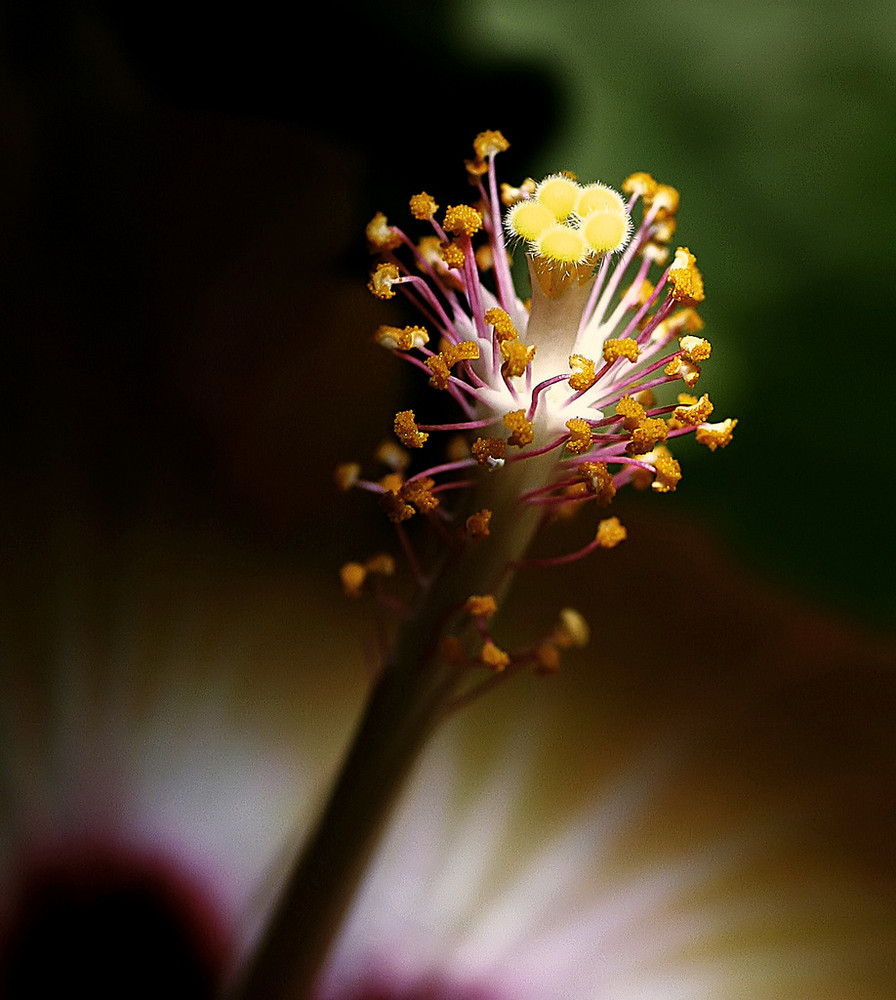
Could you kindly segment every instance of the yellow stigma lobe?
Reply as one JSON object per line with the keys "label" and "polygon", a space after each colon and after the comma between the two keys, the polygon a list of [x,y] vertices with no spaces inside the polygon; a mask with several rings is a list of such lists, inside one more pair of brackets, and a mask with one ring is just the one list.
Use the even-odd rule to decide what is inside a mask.
{"label": "yellow stigma lobe", "polygon": [[566,174],[559,173],[547,176],[538,185],[535,192],[535,199],[551,211],[557,221],[562,221],[574,212],[579,201],[582,188],[578,183]]}
{"label": "yellow stigma lobe", "polygon": [[591,251],[599,255],[617,252],[625,247],[628,242],[631,227],[629,217],[625,212],[595,211],[588,215],[581,224],[581,231],[584,239]]}
{"label": "yellow stigma lobe", "polygon": [[510,236],[518,236],[531,243],[537,240],[545,230],[556,224],[556,219],[552,211],[546,206],[536,201],[529,199],[518,203],[507,213],[506,224]]}

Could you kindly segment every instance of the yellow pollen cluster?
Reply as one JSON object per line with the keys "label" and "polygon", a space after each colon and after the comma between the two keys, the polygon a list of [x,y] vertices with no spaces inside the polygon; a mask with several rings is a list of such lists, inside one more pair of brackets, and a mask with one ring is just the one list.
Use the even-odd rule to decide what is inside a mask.
{"label": "yellow pollen cluster", "polygon": [[655,180],[649,173],[643,172],[636,172],[631,175],[623,182],[622,187],[623,192],[630,195],[639,195],[648,205],[658,190],[659,186]]}
{"label": "yellow pollen cluster", "polygon": [[447,267],[451,269],[460,270],[464,267],[466,257],[463,248],[456,242],[440,243],[439,250],[441,258]]}
{"label": "yellow pollen cluster", "polygon": [[616,406],[616,413],[623,418],[622,422],[623,428],[630,433],[631,439],[626,449],[627,453],[631,455],[642,455],[652,451],[658,442],[665,441],[668,434],[668,425],[660,418],[653,418],[647,417],[644,406],[628,396],[624,396]]}
{"label": "yellow pollen cluster", "polygon": [[363,564],[354,561],[345,563],[340,570],[340,579],[343,590],[346,595],[352,597],[360,597],[364,584],[370,575],[391,576],[395,571],[395,561],[389,554],[381,553],[370,558]]}
{"label": "yellow pollen cluster", "polygon": [[396,435],[405,446],[411,448],[421,448],[429,436],[428,433],[421,432],[417,426],[413,410],[399,411],[394,418],[394,430]]}
{"label": "yellow pollen cluster", "polygon": [[416,195],[412,196],[409,203],[411,212],[415,219],[422,221],[430,219],[434,216],[439,207],[433,198],[424,191]]}
{"label": "yellow pollen cluster", "polygon": [[446,345],[440,353],[427,359],[425,363],[432,373],[429,384],[436,389],[445,390],[449,384],[450,370],[455,363],[462,360],[474,360],[479,358],[479,350],[478,345],[470,341],[464,341],[457,345]]}
{"label": "yellow pollen cluster", "polygon": [[690,362],[699,363],[705,361],[710,357],[711,351],[711,345],[708,340],[691,335],[687,335],[679,338],[679,342],[682,353]]}
{"label": "yellow pollen cluster", "polygon": [[727,418],[724,421],[712,424],[705,424],[695,429],[695,437],[697,442],[708,447],[711,451],[715,451],[717,447],[726,447],[732,439],[734,429],[737,423],[737,419]]}
{"label": "yellow pollen cluster", "polygon": [[584,391],[592,387],[596,380],[595,365],[593,361],[581,355],[576,354],[569,357],[570,375],[568,381],[571,388],[575,391]]}
{"label": "yellow pollen cluster", "polygon": [[382,252],[395,249],[401,244],[401,238],[398,232],[388,224],[387,218],[384,213],[378,212],[368,224],[365,231],[369,249],[373,252]]}
{"label": "yellow pollen cluster", "polygon": [[499,307],[494,307],[485,312],[484,319],[486,323],[493,326],[496,339],[500,342],[514,340],[518,339],[518,333],[514,325],[506,311]]}
{"label": "yellow pollen cluster", "polygon": [[504,377],[520,377],[525,374],[527,368],[534,357],[536,350],[536,345],[528,346],[518,340],[508,340],[500,343],[501,354],[504,359],[501,370]]}
{"label": "yellow pollen cluster", "polygon": [[473,142],[474,152],[479,160],[486,160],[489,156],[493,156],[500,152],[506,151],[509,147],[509,142],[499,130],[487,130],[478,134]]}
{"label": "yellow pollen cluster", "polygon": [[664,367],[664,372],[667,376],[674,377],[680,377],[689,389],[693,388],[698,380],[701,373],[701,369],[699,364],[691,360],[686,355],[678,354]]}
{"label": "yellow pollen cluster", "polygon": [[512,432],[508,439],[508,443],[521,448],[531,443],[534,437],[533,423],[526,419],[524,410],[520,409],[506,414],[503,418],[504,425]]}
{"label": "yellow pollen cluster", "polygon": [[599,521],[598,529],[596,534],[595,541],[599,547],[609,549],[614,547],[627,538],[627,531],[616,516]]}
{"label": "yellow pollen cluster", "polygon": [[486,466],[498,461],[503,462],[506,452],[506,444],[503,439],[491,437],[485,438],[479,437],[471,446],[472,453],[479,465]]}
{"label": "yellow pollen cluster", "polygon": [[377,266],[368,283],[368,288],[377,298],[386,299],[392,298],[396,293],[391,286],[400,279],[400,273],[398,267],[391,263],[382,263]]}
{"label": "yellow pollen cluster", "polygon": [[674,300],[685,306],[694,306],[701,302],[705,297],[702,277],[696,265],[696,259],[687,248],[678,248],[673,262],[668,273],[668,279],[671,286],[671,294]]}
{"label": "yellow pollen cluster", "polygon": [[421,326],[407,326],[403,328],[386,325],[381,325],[374,334],[375,342],[386,349],[406,351],[423,346],[429,341],[428,332]]}
{"label": "yellow pollen cluster", "polygon": [[714,408],[709,398],[708,394],[704,394],[698,401],[692,397],[680,397],[681,405],[676,406],[671,419],[683,425],[695,426],[707,421]]}
{"label": "yellow pollen cluster", "polygon": [[568,453],[575,455],[583,454],[591,448],[592,442],[592,430],[590,425],[584,418],[573,418],[565,422],[571,436],[565,446]]}
{"label": "yellow pollen cluster", "polygon": [[496,672],[502,672],[510,663],[510,658],[508,654],[495,645],[492,641],[488,641],[483,646],[480,653],[480,658],[482,663],[491,668]]}
{"label": "yellow pollen cluster", "polygon": [[457,235],[473,236],[481,229],[483,222],[482,214],[472,206],[466,205],[451,206],[447,209],[443,223],[444,229]]}
{"label": "yellow pollen cluster", "polygon": [[467,533],[472,539],[480,539],[486,537],[490,534],[489,528],[491,516],[491,511],[484,507],[482,510],[471,515],[466,520],[465,525]]}
{"label": "yellow pollen cluster", "polygon": [[421,512],[426,513],[431,511],[439,505],[439,499],[432,492],[435,482],[432,478],[414,479],[404,484],[400,491],[401,498],[413,505]]}
{"label": "yellow pollen cluster", "polygon": [[656,479],[651,486],[655,492],[673,492],[681,478],[681,472],[679,464],[664,448],[658,455],[655,461]]}
{"label": "yellow pollen cluster", "polygon": [[472,618],[478,618],[489,619],[495,615],[497,611],[497,605],[495,597],[491,594],[470,596],[465,603],[465,608]]}
{"label": "yellow pollen cluster", "polygon": [[334,475],[335,482],[340,490],[347,491],[355,485],[360,477],[361,471],[361,465],[355,462],[341,463],[336,469]]}
{"label": "yellow pollen cluster", "polygon": [[606,362],[613,362],[622,357],[623,357],[634,363],[640,355],[640,349],[636,341],[631,338],[622,338],[620,339],[609,339],[604,343],[603,352],[603,357]]}

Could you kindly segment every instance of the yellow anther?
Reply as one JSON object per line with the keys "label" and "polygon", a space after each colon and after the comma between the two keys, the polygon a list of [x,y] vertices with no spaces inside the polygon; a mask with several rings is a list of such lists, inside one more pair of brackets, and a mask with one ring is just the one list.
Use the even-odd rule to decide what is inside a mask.
{"label": "yellow anther", "polygon": [[657,492],[673,492],[681,478],[680,464],[668,453],[664,450],[658,454],[655,462],[656,478],[652,485],[652,489]]}
{"label": "yellow anther", "polygon": [[475,360],[479,358],[479,348],[477,344],[471,341],[463,341],[456,345],[446,344],[440,353],[427,359],[425,363],[433,373],[428,383],[435,388],[442,390],[446,389],[449,383],[451,367],[460,360]]}
{"label": "yellow anther", "polygon": [[599,547],[610,549],[614,547],[627,538],[627,531],[616,516],[600,520],[595,538],[595,541]]}
{"label": "yellow anther", "polygon": [[669,317],[657,324],[651,336],[653,342],[665,342],[675,335],[688,334],[694,334],[703,329],[704,323],[698,312],[693,307],[685,307],[674,311]]}
{"label": "yellow anther", "polygon": [[363,585],[367,576],[367,569],[361,564],[357,562],[347,562],[340,568],[340,579],[343,591],[347,596],[354,597],[358,597],[362,594]]}
{"label": "yellow anther", "polygon": [[439,207],[433,198],[429,194],[424,191],[411,197],[409,204],[412,215],[417,219],[422,221],[432,218]]}
{"label": "yellow anther", "polygon": [[593,361],[581,355],[574,354],[569,357],[570,372],[569,385],[575,392],[584,391],[592,387],[596,381],[595,366]]}
{"label": "yellow anther", "polygon": [[493,326],[496,339],[500,342],[518,339],[518,333],[507,312],[499,307],[494,307],[485,312],[484,317],[485,323]]}
{"label": "yellow anther", "polygon": [[465,604],[465,608],[471,617],[478,618],[489,619],[494,616],[497,611],[497,605],[495,597],[489,593],[485,595],[475,595],[468,598]]}
{"label": "yellow anther", "polygon": [[678,421],[682,424],[693,426],[706,422],[713,411],[713,405],[710,400],[708,394],[704,394],[699,400],[689,404],[678,405],[672,415],[673,420]]}
{"label": "yellow anther", "polygon": [[737,419],[727,418],[724,421],[712,424],[705,424],[696,428],[695,437],[697,442],[708,447],[711,451],[715,451],[717,447],[726,447],[732,439],[734,429],[737,424]]}
{"label": "yellow anther", "polygon": [[702,277],[696,265],[696,259],[687,248],[680,248],[676,250],[675,257],[668,273],[668,279],[671,286],[671,295],[674,300],[685,306],[694,306],[705,299]]}
{"label": "yellow anther", "polygon": [[374,453],[374,459],[396,472],[400,472],[406,469],[410,463],[410,456],[408,452],[390,439],[386,439],[379,444]]}
{"label": "yellow anther", "polygon": [[445,348],[444,352],[452,365],[459,361],[468,360],[477,360],[480,356],[479,345],[473,341],[464,340],[454,345],[450,345]]}
{"label": "yellow anther", "polygon": [[407,326],[403,328],[386,325],[381,325],[374,334],[375,342],[386,349],[406,351],[423,346],[430,340],[425,328],[418,326]]}
{"label": "yellow anther", "polygon": [[490,532],[489,527],[492,512],[488,509],[484,508],[482,510],[471,515],[466,520],[465,525],[467,533],[472,539],[480,539],[488,536]]}
{"label": "yellow anther", "polygon": [[378,298],[387,299],[394,297],[395,292],[391,286],[400,280],[400,273],[398,267],[391,263],[380,263],[372,274],[367,288]]}
{"label": "yellow anther", "polygon": [[393,490],[386,490],[380,497],[380,505],[391,522],[397,524],[401,523],[414,515],[415,511],[413,507],[405,502],[397,492]]}
{"label": "yellow anther", "polygon": [[683,380],[688,388],[693,388],[699,378],[701,371],[700,365],[691,361],[682,355],[676,355],[664,369],[664,373],[672,378],[679,377]]}
{"label": "yellow anther", "polygon": [[535,192],[535,198],[552,212],[556,220],[561,221],[565,219],[575,211],[582,190],[579,184],[567,174],[560,173],[547,176],[538,185]]}
{"label": "yellow anther", "polygon": [[581,188],[579,199],[575,207],[575,212],[579,217],[584,218],[593,212],[600,211],[607,211],[617,213],[627,214],[625,203],[622,198],[615,190],[608,186],[600,183],[592,183]]}
{"label": "yellow anther", "polygon": [[590,251],[582,232],[560,223],[555,223],[540,234],[531,244],[530,248],[533,253],[549,261],[565,265],[573,265],[582,264],[588,259]]}
{"label": "yellow anther", "polygon": [[709,341],[703,338],[699,338],[691,335],[687,335],[679,338],[679,344],[684,355],[690,362],[699,363],[705,361],[710,357],[711,351],[711,345]]}
{"label": "yellow anther", "polygon": [[443,224],[444,229],[457,235],[473,236],[481,229],[483,222],[481,213],[470,205],[449,206],[446,212]]}
{"label": "yellow anther", "polygon": [[640,424],[631,431],[631,439],[625,450],[630,455],[642,455],[653,450],[657,443],[666,440],[668,433],[668,426],[662,418],[645,418]]}
{"label": "yellow anther", "polygon": [[473,147],[477,157],[483,160],[500,152],[506,151],[509,147],[509,143],[500,131],[496,130],[486,130],[478,134],[473,142]]}
{"label": "yellow anther", "polygon": [[546,206],[532,199],[519,201],[508,213],[506,219],[506,226],[508,233],[511,237],[519,237],[531,243],[537,240],[547,229],[556,224],[556,220],[552,211]]}
{"label": "yellow anther", "polygon": [[644,407],[638,402],[630,396],[623,396],[617,405],[615,410],[616,414],[623,418],[622,425],[625,430],[631,431],[635,428],[645,419],[646,415]]}
{"label": "yellow anther", "polygon": [[587,245],[592,252],[598,255],[618,252],[627,245],[631,232],[631,220],[625,209],[617,210],[600,209],[591,212],[581,221],[581,232]]}
{"label": "yellow anther", "polygon": [[378,483],[383,490],[388,491],[399,492],[404,482],[404,478],[400,472],[390,472],[381,477]]}
{"label": "yellow anther", "polygon": [[508,439],[508,444],[522,448],[534,441],[533,423],[526,419],[524,409],[508,412],[503,418],[504,425],[512,432]]}
{"label": "yellow anther", "polygon": [[522,200],[528,200],[533,196],[537,186],[536,182],[532,178],[528,178],[518,187],[503,182],[500,187],[500,197],[502,204],[506,207],[510,207]]}
{"label": "yellow anther", "polygon": [[613,477],[605,463],[601,462],[586,462],[579,466],[578,470],[583,480],[588,493],[597,496],[597,501],[600,506],[607,506],[616,494],[616,488]]}
{"label": "yellow anther", "polygon": [[624,193],[631,195],[637,194],[646,201],[650,201],[655,194],[659,186],[652,176],[648,173],[644,172],[636,172],[631,175],[623,182],[622,189]]}
{"label": "yellow anther", "polygon": [[428,433],[421,432],[417,426],[413,410],[399,411],[394,418],[394,430],[396,435],[405,446],[411,448],[420,448],[428,438]]}
{"label": "yellow anther", "polygon": [[609,339],[604,343],[603,352],[603,357],[606,362],[613,362],[622,356],[632,362],[636,362],[640,354],[640,348],[636,341],[631,338],[622,338],[620,339]]}
{"label": "yellow anther", "polygon": [[361,471],[361,467],[358,463],[350,462],[341,464],[337,467],[334,473],[334,478],[337,485],[341,490],[346,491],[352,488],[357,482],[360,476]]}
{"label": "yellow anther", "polygon": [[480,437],[476,439],[471,447],[471,451],[478,464],[483,466],[490,465],[496,462],[503,462],[506,452],[506,443],[503,439],[491,437],[487,438]]}
{"label": "yellow anther", "polygon": [[592,447],[592,429],[589,423],[583,418],[571,418],[565,425],[571,434],[565,446],[567,452],[574,455],[584,454]]}
{"label": "yellow anther", "polygon": [[432,478],[424,478],[411,480],[405,483],[399,492],[400,497],[407,503],[411,504],[422,513],[428,513],[439,505],[439,498],[431,492],[435,482]]}
{"label": "yellow anther", "polygon": [[508,654],[502,650],[489,640],[483,646],[480,653],[481,662],[492,669],[496,672],[501,672],[511,663],[510,658]]}
{"label": "yellow anther", "polygon": [[395,569],[395,561],[393,557],[387,553],[379,553],[366,560],[365,567],[369,573],[385,576],[390,576],[394,575]]}
{"label": "yellow anther", "polygon": [[461,246],[457,242],[450,241],[445,243],[440,243],[440,256],[448,268],[458,270],[463,269],[465,260],[465,254]]}
{"label": "yellow anther", "polygon": [[449,364],[445,356],[444,351],[426,359],[425,364],[431,370],[432,374],[429,380],[429,385],[438,390],[446,390],[449,384],[451,374]]}
{"label": "yellow anther", "polygon": [[501,354],[504,359],[501,370],[504,377],[520,377],[525,374],[527,368],[534,357],[536,350],[536,345],[528,346],[518,340],[508,340],[500,343]]}
{"label": "yellow anther", "polygon": [[678,211],[680,200],[679,192],[672,186],[665,184],[658,184],[656,190],[650,200],[652,207],[658,209],[658,218],[663,219],[668,215],[674,215]]}
{"label": "yellow anther", "polygon": [[584,648],[590,640],[590,628],[584,617],[576,610],[572,608],[563,608],[560,613],[560,618],[553,637],[554,642],[562,648]]}
{"label": "yellow anther", "polygon": [[401,243],[401,237],[397,230],[388,224],[387,218],[384,213],[378,212],[368,224],[365,231],[369,249],[373,252],[383,252],[397,248]]}

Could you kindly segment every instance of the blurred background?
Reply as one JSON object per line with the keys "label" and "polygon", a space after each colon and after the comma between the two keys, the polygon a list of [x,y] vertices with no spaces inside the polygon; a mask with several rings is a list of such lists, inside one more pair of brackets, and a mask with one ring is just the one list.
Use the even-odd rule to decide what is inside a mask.
{"label": "blurred background", "polygon": [[[39,705],[60,677],[58,632],[76,621],[74,645],[101,665],[87,690],[125,668],[147,704],[158,696],[152,650],[182,640],[183,656],[166,674],[199,700],[228,656],[228,720],[318,775],[333,766],[364,687],[364,614],[342,602],[335,569],[391,541],[375,506],[331,488],[334,464],[369,455],[415,387],[368,339],[375,326],[403,316],[368,296],[363,226],[378,209],[399,221],[411,194],[425,187],[442,204],[467,196],[462,163],[478,130],[499,127],[512,143],[498,163],[506,181],[566,168],[613,185],[642,168],[682,191],[678,238],[696,252],[709,294],[701,310],[714,351],[703,378],[720,414],[739,417],[734,443],[723,452],[681,448],[685,478],[675,495],[619,498],[630,541],[569,574],[520,580],[517,621],[548,624],[558,601],[577,605],[595,623],[595,645],[550,685],[562,723],[555,760],[579,762],[557,791],[570,799],[661,730],[688,733],[700,750],[663,812],[670,842],[797,801],[803,830],[768,876],[792,887],[837,882],[836,897],[893,916],[896,666],[890,418],[896,99],[896,8],[890,3],[644,3],[507,0],[319,6],[296,31],[293,10],[264,1],[231,12],[203,3],[5,2],[0,9],[0,318],[0,441],[5,673],[15,694]],[[867,996],[884,996],[896,979],[886,960],[867,961]],[[125,617],[134,657],[122,668],[111,639]],[[11,837],[27,833],[12,780],[7,781]]]}

